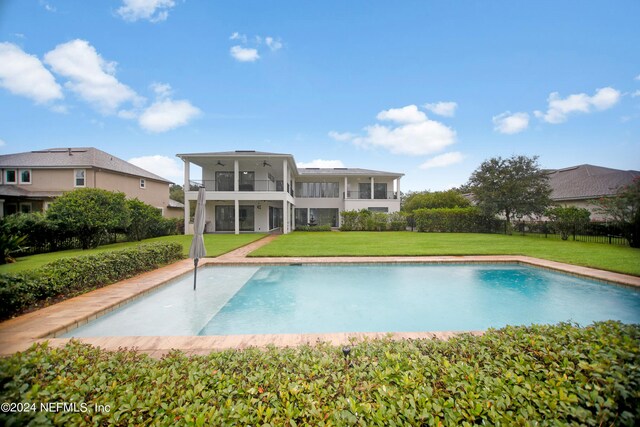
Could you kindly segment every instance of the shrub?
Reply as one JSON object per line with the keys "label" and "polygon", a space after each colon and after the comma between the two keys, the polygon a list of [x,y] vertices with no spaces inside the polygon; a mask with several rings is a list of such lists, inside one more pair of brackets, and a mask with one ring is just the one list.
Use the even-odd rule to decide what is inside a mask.
{"label": "shrub", "polygon": [[161,211],[154,207],[137,199],[128,199],[126,202],[131,221],[126,231],[129,240],[134,240],[138,241],[149,238],[164,236],[177,233],[177,223],[174,219],[170,219],[162,217]]}
{"label": "shrub", "polygon": [[315,226],[303,225],[301,226],[296,226],[295,232],[296,231],[300,231],[317,232],[332,231],[332,227],[329,225],[319,225]]}
{"label": "shrub", "polygon": [[126,205],[124,193],[117,193],[95,188],[80,188],[64,194],[54,201],[47,212],[47,218],[62,230],[66,230],[81,241],[83,250],[97,246],[105,234],[124,230],[130,224],[129,212]]}
{"label": "shrub", "polygon": [[353,210],[341,212],[342,222],[340,229],[342,231],[385,231],[389,230],[398,231],[405,230],[407,225],[406,214],[399,212],[390,213],[372,211],[365,209],[358,211]]}
{"label": "shrub", "polygon": [[[230,350],[189,357],[175,350],[158,360],[129,350],[110,352],[73,341],[64,348],[52,349],[43,344],[0,360],[0,397],[3,402],[74,402],[87,404],[87,412],[50,412],[44,411],[0,413],[0,424],[17,425],[273,425],[448,425],[538,425],[635,426],[640,420],[640,326],[605,321],[582,329],[569,325],[514,327],[488,331],[481,337],[466,335],[447,340],[370,340],[353,345],[348,360],[343,357],[341,348],[325,344],[287,348]],[[110,410],[96,411],[96,405],[108,406]]]}
{"label": "shrub", "polygon": [[557,207],[547,210],[546,215],[551,219],[553,227],[560,232],[562,240],[567,240],[570,234],[573,234],[574,240],[577,233],[580,233],[583,228],[589,223],[590,217],[590,212],[588,209],[571,206],[569,207]]}
{"label": "shrub", "polygon": [[153,243],[127,249],[69,258],[60,259],[28,273],[10,274],[0,274],[0,300],[4,303],[0,304],[0,319],[5,319],[52,300],[65,299],[136,275],[182,258],[182,246],[177,243]]}
{"label": "shrub", "polygon": [[3,227],[9,234],[27,236],[24,245],[27,249],[22,254],[31,254],[54,251],[64,248],[66,249],[79,247],[79,241],[71,238],[71,234],[62,230],[42,213],[38,212],[32,213],[20,213],[4,217],[1,221]]}
{"label": "shrub", "polygon": [[417,230],[421,232],[495,232],[499,230],[501,226],[501,221],[490,216],[484,215],[478,208],[472,207],[467,208],[419,209],[413,212]]}
{"label": "shrub", "polygon": [[470,207],[471,202],[456,190],[448,190],[446,191],[441,191],[431,192],[427,191],[410,193],[403,201],[402,210],[406,212],[412,212],[418,209],[458,208]]}

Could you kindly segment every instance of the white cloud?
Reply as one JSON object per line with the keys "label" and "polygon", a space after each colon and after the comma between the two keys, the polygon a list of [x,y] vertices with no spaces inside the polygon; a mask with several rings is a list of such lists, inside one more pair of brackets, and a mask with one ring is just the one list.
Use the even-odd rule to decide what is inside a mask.
{"label": "white cloud", "polygon": [[640,82],[640,74],[633,79],[638,80],[639,80]]}
{"label": "white cloud", "polygon": [[65,87],[74,92],[103,114],[113,114],[124,102],[140,103],[141,99],[132,89],[118,81],[115,76],[116,62],[106,62],[87,41],[78,39],[59,45],[53,50],[47,53],[44,58],[46,63],[51,67],[54,72],[69,79]]}
{"label": "white cloud", "polygon": [[246,35],[238,33],[239,32],[235,32],[228,38],[231,40],[238,40],[241,42],[246,44],[248,40]]}
{"label": "white cloud", "polygon": [[2,147],[6,145],[6,142],[4,140],[0,139],[0,147]]}
{"label": "white cloud", "polygon": [[375,117],[379,120],[384,120],[393,121],[399,123],[420,123],[426,121],[427,119],[426,115],[421,111],[419,111],[416,105],[409,105],[404,107],[395,109],[383,110]]}
{"label": "white cloud", "polygon": [[57,11],[57,9],[46,1],[44,0],[40,0],[40,5],[44,7],[44,9],[48,11],[48,12],[52,12],[52,13]]}
{"label": "white cloud", "polygon": [[309,162],[298,162],[296,167],[303,168],[343,168],[345,167],[342,161],[338,160],[330,160],[316,159]]}
{"label": "white cloud", "polygon": [[357,137],[357,135],[352,133],[346,132],[342,133],[334,131],[331,131],[327,134],[333,139],[339,141],[350,141],[356,137]]}
{"label": "white cloud", "polygon": [[157,98],[160,99],[165,99],[169,97],[170,97],[173,92],[171,86],[168,84],[161,83],[155,82],[150,85],[150,87],[155,93]]}
{"label": "white cloud", "polygon": [[620,92],[613,88],[609,87],[605,87],[596,90],[595,94],[591,97],[584,93],[572,94],[565,98],[561,98],[558,92],[551,93],[548,98],[548,108],[546,113],[539,111],[534,112],[535,116],[549,123],[556,124],[565,122],[568,118],[569,114],[580,112],[585,113],[593,112],[593,110],[604,110],[610,108],[616,104],[622,96]]}
{"label": "white cloud", "polygon": [[276,51],[282,48],[283,46],[282,42],[279,40],[274,39],[273,37],[267,36],[265,39],[265,43],[272,51]]}
{"label": "white cloud", "polygon": [[133,22],[144,19],[154,23],[160,22],[165,20],[168,18],[169,10],[175,6],[175,0],[123,0],[123,5],[116,11],[125,21]]}
{"label": "white cloud", "polygon": [[450,145],[455,143],[456,137],[456,132],[442,123],[428,119],[424,113],[419,111],[414,104],[401,108],[382,111],[376,116],[380,120],[390,120],[400,124],[394,127],[375,124],[365,128],[366,136],[356,137],[351,140],[354,144],[365,147],[377,147],[386,149],[395,154],[424,155],[440,151]]}
{"label": "white cloud", "polygon": [[0,86],[5,88],[14,94],[24,96],[31,99],[37,103],[42,104],[63,98],[62,88],[55,80],[54,76],[48,71],[37,57],[26,53],[16,45],[6,42],[0,43]]}
{"label": "white cloud", "polygon": [[493,116],[494,130],[504,134],[513,134],[521,132],[528,128],[529,120],[529,114],[521,112],[513,113],[507,111],[499,115]]}
{"label": "white cloud", "polygon": [[457,102],[439,102],[437,103],[428,103],[424,105],[424,108],[438,115],[448,117],[453,117],[457,108]]}
{"label": "white cloud", "polygon": [[131,163],[148,171],[177,183],[182,183],[184,179],[183,166],[181,162],[174,158],[160,155],[152,155],[150,156],[143,156],[129,159],[128,162]]}
{"label": "white cloud", "polygon": [[420,165],[420,169],[429,169],[433,168],[446,167],[463,161],[464,157],[461,152],[449,152],[434,157],[428,160],[424,163]]}
{"label": "white cloud", "polygon": [[260,58],[257,49],[251,48],[245,48],[241,46],[237,45],[230,48],[230,53],[233,58],[241,62],[253,62]]}
{"label": "white cloud", "polygon": [[159,133],[168,131],[185,125],[201,114],[200,110],[192,105],[189,101],[183,100],[179,100],[175,101],[170,99],[159,100],[146,109],[140,116],[138,120],[140,126],[147,131],[154,133]]}
{"label": "white cloud", "polygon": [[636,90],[635,92],[630,95],[635,98],[636,97],[640,96],[640,90]]}

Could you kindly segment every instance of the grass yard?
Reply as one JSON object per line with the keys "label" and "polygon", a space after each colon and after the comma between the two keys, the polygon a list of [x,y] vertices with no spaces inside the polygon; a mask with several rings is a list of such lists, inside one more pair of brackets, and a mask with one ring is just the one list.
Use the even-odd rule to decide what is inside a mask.
{"label": "grass yard", "polygon": [[[188,255],[192,239],[192,235],[172,235],[144,240],[140,242],[125,242],[101,246],[97,248],[87,250],[77,249],[34,255],[17,258],[17,262],[10,264],[0,265],[0,273],[15,273],[34,269],[58,259],[93,254],[132,247],[145,243],[164,242],[176,242],[181,244],[183,248],[183,255]],[[242,246],[264,237],[264,234],[205,234],[204,238],[207,256],[214,257],[221,255]]]}
{"label": "grass yard", "polygon": [[597,243],[587,243],[514,235],[510,236],[493,234],[455,233],[380,232],[379,232],[296,232],[281,236],[271,243],[251,253],[252,257],[272,256],[277,257],[342,256],[409,256],[432,255],[523,255],[640,276],[640,249]]}

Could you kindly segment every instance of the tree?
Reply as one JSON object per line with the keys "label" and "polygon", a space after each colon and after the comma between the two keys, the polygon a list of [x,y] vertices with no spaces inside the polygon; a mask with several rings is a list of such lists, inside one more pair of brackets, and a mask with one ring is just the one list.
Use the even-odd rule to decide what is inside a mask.
{"label": "tree", "polygon": [[170,196],[169,194],[170,199],[177,201],[181,203],[184,203],[184,192],[183,187],[177,184],[172,184],[170,187]]}
{"label": "tree", "polygon": [[610,217],[621,229],[630,246],[634,248],[640,248],[640,177],[636,177],[631,184],[619,188],[615,197],[603,198],[599,200],[600,212]]}
{"label": "tree", "polygon": [[566,207],[558,206],[547,210],[546,214],[553,223],[556,229],[560,232],[562,240],[567,240],[570,234],[573,234],[575,240],[576,233],[589,223],[590,219],[590,211],[584,208],[580,208],[572,206]]}
{"label": "tree", "polygon": [[100,189],[90,188],[81,188],[64,194],[53,202],[47,212],[47,217],[62,229],[66,230],[73,236],[79,239],[83,249],[97,246],[106,234],[124,230],[130,223],[129,211],[126,205],[124,192],[112,192]]}
{"label": "tree", "polygon": [[470,201],[455,190],[448,190],[446,191],[440,191],[432,192],[428,191],[420,192],[413,192],[408,195],[404,201],[402,210],[406,212],[412,212],[418,209],[456,208],[464,208],[470,206]]}
{"label": "tree", "polygon": [[160,210],[135,198],[127,200],[126,202],[130,217],[130,224],[126,231],[129,239],[138,241],[150,237],[153,232],[155,224],[163,222],[163,219]]}
{"label": "tree", "polygon": [[541,170],[537,162],[537,155],[532,158],[524,156],[513,156],[507,159],[499,157],[484,161],[472,174],[468,183],[477,204],[485,213],[490,215],[501,214],[505,216],[507,228],[512,218],[543,214],[551,202],[549,197],[551,193],[547,174]]}

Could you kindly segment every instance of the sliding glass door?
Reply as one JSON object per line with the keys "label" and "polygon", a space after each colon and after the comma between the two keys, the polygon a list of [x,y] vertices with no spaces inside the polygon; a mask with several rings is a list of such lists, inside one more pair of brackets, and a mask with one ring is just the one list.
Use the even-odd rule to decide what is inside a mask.
{"label": "sliding glass door", "polygon": [[[216,231],[235,231],[235,209],[233,205],[219,205],[215,207],[215,217]],[[239,208],[239,223],[240,231],[254,231],[255,217],[254,210],[254,206],[245,206],[241,205]]]}

